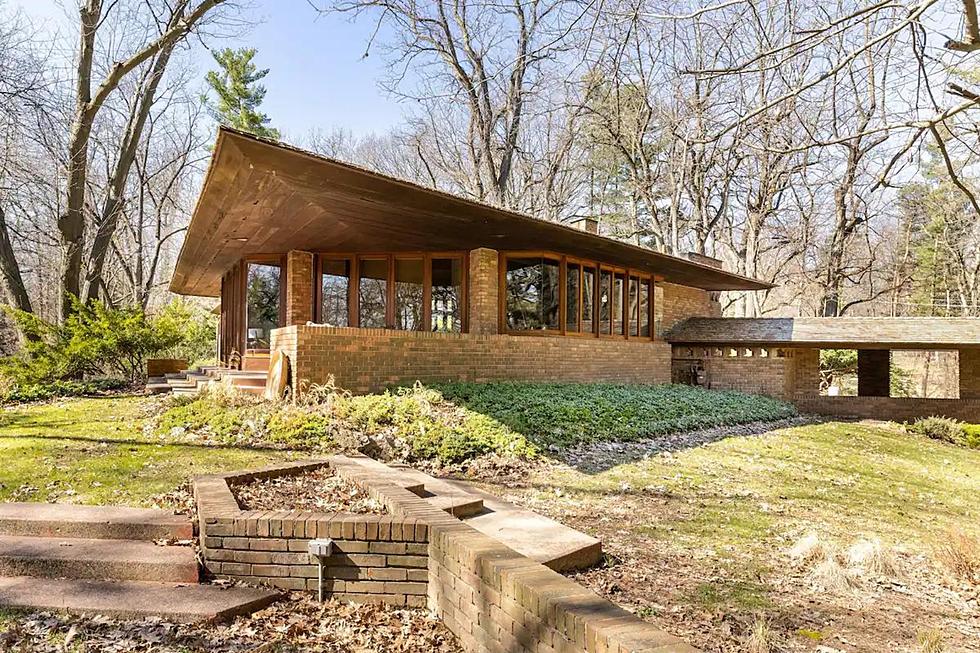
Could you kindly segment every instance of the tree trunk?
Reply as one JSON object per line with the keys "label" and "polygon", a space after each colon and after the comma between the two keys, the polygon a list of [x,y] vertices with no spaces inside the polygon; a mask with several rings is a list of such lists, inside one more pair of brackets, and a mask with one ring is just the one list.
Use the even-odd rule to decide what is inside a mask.
{"label": "tree trunk", "polygon": [[5,287],[10,301],[18,309],[27,312],[33,312],[32,303],[26,289],[16,257],[12,246],[6,221],[6,216],[2,205],[0,205],[0,271],[3,275]]}

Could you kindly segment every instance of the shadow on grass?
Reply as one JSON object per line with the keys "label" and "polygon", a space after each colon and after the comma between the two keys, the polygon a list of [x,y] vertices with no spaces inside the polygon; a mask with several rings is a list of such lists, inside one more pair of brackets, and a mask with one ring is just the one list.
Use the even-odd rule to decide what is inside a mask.
{"label": "shadow on grass", "polygon": [[268,452],[298,452],[303,450],[292,448],[284,448],[271,445],[253,444],[198,443],[190,442],[182,442],[170,440],[143,440],[127,438],[116,439],[112,438],[102,438],[94,436],[41,434],[0,434],[0,440],[26,440],[33,439],[57,441],[86,442],[97,444],[132,446],[161,446],[191,449],[226,450]]}

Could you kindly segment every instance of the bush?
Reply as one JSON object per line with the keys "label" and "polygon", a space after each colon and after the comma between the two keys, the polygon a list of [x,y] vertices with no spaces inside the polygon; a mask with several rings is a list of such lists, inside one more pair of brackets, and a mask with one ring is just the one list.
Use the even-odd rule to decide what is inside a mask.
{"label": "bush", "polygon": [[954,419],[933,416],[917,420],[908,429],[913,432],[937,440],[960,446],[972,448],[980,448],[980,425],[965,424]]}
{"label": "bush", "polygon": [[97,395],[128,388],[129,384],[125,380],[109,378],[96,378],[83,381],[56,381],[46,384],[18,385],[12,386],[2,394],[3,403],[22,403],[47,400],[60,397],[71,397]]}
{"label": "bush", "polygon": [[166,334],[167,339],[175,343],[154,353],[155,357],[182,359],[188,361],[192,367],[215,362],[216,355],[216,331],[219,317],[199,305],[177,298],[165,307],[153,320],[153,325],[159,334]]}

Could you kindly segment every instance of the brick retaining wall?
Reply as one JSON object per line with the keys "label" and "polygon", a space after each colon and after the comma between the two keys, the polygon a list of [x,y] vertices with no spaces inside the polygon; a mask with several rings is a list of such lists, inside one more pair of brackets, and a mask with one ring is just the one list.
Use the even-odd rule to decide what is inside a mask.
{"label": "brick retaining wall", "polygon": [[[467,652],[496,653],[534,652],[541,653],[698,653],[696,649],[541,564],[522,555],[427,502],[409,490],[392,483],[383,465],[360,465],[358,456],[330,458],[334,470],[359,484],[387,508],[389,516],[329,515],[329,519],[310,513],[255,513],[241,511],[226,481],[297,472],[312,463],[287,464],[255,472],[200,477],[195,481],[206,564],[217,564],[220,575],[281,585],[284,576],[259,576],[225,572],[224,564],[250,565],[249,572],[264,571],[269,567],[261,563],[214,561],[214,551],[227,550],[253,554],[255,543],[287,540],[287,554],[313,536],[336,532],[334,522],[346,536],[339,546],[367,543],[368,552],[344,554],[352,563],[379,563],[384,557],[386,566],[336,565],[353,573],[406,568],[414,577],[421,578],[420,567],[397,567],[402,558],[413,558],[412,566],[424,559],[427,582],[409,581],[411,588],[401,581],[337,578],[333,596],[358,600],[377,600],[417,606],[424,601],[418,593],[420,582],[425,586],[425,602],[453,632]],[[370,554],[371,542],[379,542],[386,522],[394,534],[397,525],[413,533],[413,539],[403,541],[413,551],[421,551],[424,539],[427,556],[382,553]],[[378,538],[373,539],[372,518],[378,518]],[[360,591],[370,586],[352,583],[377,583],[378,591]],[[227,548],[225,544],[244,544],[246,540],[250,548]],[[307,590],[316,587],[315,579],[305,578]],[[296,564],[279,566],[302,568],[297,557]],[[374,560],[353,557],[374,555]],[[245,571],[235,566],[231,572]]]}
{"label": "brick retaining wall", "polygon": [[980,399],[949,399],[925,398],[830,396],[815,396],[811,397],[797,397],[792,400],[801,412],[821,414],[838,417],[899,421],[907,421],[930,416],[943,416],[971,422],[980,421]]}
{"label": "brick retaining wall", "polygon": [[273,330],[272,348],[284,351],[290,359],[294,382],[324,384],[332,374],[337,386],[356,392],[372,392],[394,384],[410,384],[414,382],[514,380],[643,383],[666,383],[670,381],[670,345],[643,339],[631,340],[597,338],[456,334],[302,325]]}

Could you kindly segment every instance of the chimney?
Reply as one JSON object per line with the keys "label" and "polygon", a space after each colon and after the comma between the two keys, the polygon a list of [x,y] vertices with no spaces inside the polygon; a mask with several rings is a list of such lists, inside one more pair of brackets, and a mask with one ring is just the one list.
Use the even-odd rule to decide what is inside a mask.
{"label": "chimney", "polygon": [[720,270],[723,269],[723,261],[717,258],[694,252],[686,252],[685,257],[690,261],[715,268]]}
{"label": "chimney", "polygon": [[574,219],[570,223],[578,229],[593,234],[598,234],[598,220],[595,218],[590,216],[588,217],[583,217]]}

